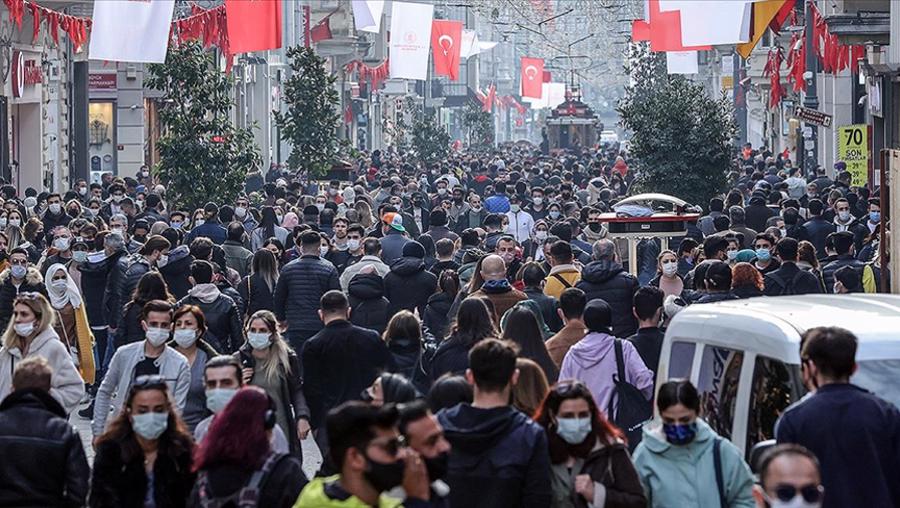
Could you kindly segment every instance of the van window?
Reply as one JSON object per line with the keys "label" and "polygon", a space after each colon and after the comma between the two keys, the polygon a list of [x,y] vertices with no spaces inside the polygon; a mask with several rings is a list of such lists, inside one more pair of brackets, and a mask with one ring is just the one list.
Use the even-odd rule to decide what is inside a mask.
{"label": "van window", "polygon": [[774,427],[777,420],[787,406],[800,399],[807,390],[803,387],[799,366],[795,365],[788,365],[780,361],[762,356],[757,356],[755,361],[751,388],[746,450],[749,452],[755,444],[761,441],[774,438]]}
{"label": "van window", "polygon": [[671,348],[671,354],[669,364],[668,379],[679,378],[689,378],[690,376],[696,344],[691,342],[673,342]]}
{"label": "van window", "polygon": [[739,380],[743,358],[743,352],[720,347],[705,346],[702,357],[698,381],[698,388],[701,406],[700,411],[701,415],[712,428],[722,437],[728,439],[732,438],[732,427],[734,419]]}
{"label": "van window", "polygon": [[884,359],[882,360],[868,360],[858,362],[858,369],[852,377],[851,382],[900,407],[900,388],[897,384],[897,374],[900,370],[900,360],[894,359]]}

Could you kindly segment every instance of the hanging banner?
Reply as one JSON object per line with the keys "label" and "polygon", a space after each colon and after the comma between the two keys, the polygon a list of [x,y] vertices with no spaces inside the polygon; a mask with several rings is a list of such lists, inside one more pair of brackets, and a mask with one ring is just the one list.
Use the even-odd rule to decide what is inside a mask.
{"label": "hanging banner", "polygon": [[163,63],[166,57],[174,8],[174,0],[154,0],[141,2],[129,1],[107,1],[95,2],[93,6],[93,21],[89,49],[89,58],[93,60],[144,63]]}
{"label": "hanging banner", "polygon": [[745,43],[750,40],[750,25],[753,0],[733,0],[717,2],[686,0],[659,0],[660,11],[664,13],[675,11],[680,13],[680,20],[681,43],[685,46],[726,45]]}
{"label": "hanging banner", "polygon": [[868,148],[868,127],[864,124],[840,126],[837,132],[838,139],[837,148],[837,159],[845,162],[847,171],[852,174],[852,186],[866,186],[868,182],[869,153]]}
{"label": "hanging banner", "polygon": [[381,20],[384,9],[385,0],[352,0],[352,7],[355,27],[358,31],[362,31],[374,33],[379,33]]}
{"label": "hanging banner", "polygon": [[423,4],[400,2],[393,2],[390,32],[390,74],[392,78],[399,78],[425,80],[427,76],[429,53],[434,6],[430,4]]}
{"label": "hanging banner", "polygon": [[461,48],[463,23],[459,21],[441,20],[433,20],[431,40],[434,62],[434,70],[436,75],[449,76],[452,81],[459,80],[460,54]]}
{"label": "hanging banner", "polygon": [[698,51],[673,51],[666,52],[667,66],[667,74],[696,74],[699,72],[698,57]]}
{"label": "hanging banner", "polygon": [[542,93],[543,73],[544,63],[543,59],[524,57],[521,60],[521,97],[542,98]]}
{"label": "hanging banner", "polygon": [[226,0],[225,5],[227,17],[227,26],[230,49],[233,54],[282,48],[282,0]]}

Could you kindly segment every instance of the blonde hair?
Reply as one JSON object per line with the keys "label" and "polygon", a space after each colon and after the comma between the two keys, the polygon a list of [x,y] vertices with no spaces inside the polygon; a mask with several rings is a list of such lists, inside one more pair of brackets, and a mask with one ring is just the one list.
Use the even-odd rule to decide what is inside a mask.
{"label": "blonde hair", "polygon": [[269,329],[271,334],[271,343],[269,347],[269,355],[265,359],[261,361],[261,369],[265,378],[268,383],[275,383],[281,375],[289,375],[291,371],[289,357],[293,351],[289,344],[282,337],[278,329],[276,317],[271,311],[265,310],[259,310],[248,318],[245,325],[245,335],[250,330],[250,325],[254,320],[258,319],[263,321]]}
{"label": "blonde hair", "polygon": [[[36,323],[31,338],[38,336],[49,328],[53,327],[55,319],[55,313],[49,302],[42,294],[35,292],[20,293],[13,302],[13,310],[17,304],[26,305],[36,316]],[[15,328],[15,319],[11,318],[9,323],[4,333],[2,340],[4,346],[8,349],[18,348],[21,352],[24,348],[24,344],[25,340],[16,333]]]}

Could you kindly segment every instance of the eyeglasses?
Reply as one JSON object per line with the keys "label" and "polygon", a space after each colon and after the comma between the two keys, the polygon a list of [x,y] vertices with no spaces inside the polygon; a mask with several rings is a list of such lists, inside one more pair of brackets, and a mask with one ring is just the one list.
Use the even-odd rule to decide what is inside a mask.
{"label": "eyeglasses", "polygon": [[400,450],[407,447],[407,443],[404,436],[400,436],[388,439],[387,441],[372,440],[369,444],[371,446],[376,446],[382,449],[391,456],[396,456]]}
{"label": "eyeglasses", "polygon": [[783,502],[789,502],[795,499],[799,494],[806,503],[819,503],[822,499],[824,495],[824,490],[823,486],[815,484],[810,484],[800,487],[788,484],[779,484],[774,489],[775,498]]}

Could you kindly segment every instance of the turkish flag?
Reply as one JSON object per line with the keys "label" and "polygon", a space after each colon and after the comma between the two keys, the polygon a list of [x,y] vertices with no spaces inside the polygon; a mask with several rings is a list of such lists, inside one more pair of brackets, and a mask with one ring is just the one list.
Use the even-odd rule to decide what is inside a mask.
{"label": "turkish flag", "polygon": [[655,52],[664,51],[678,51],[707,50],[712,49],[711,46],[705,46],[687,47],[683,45],[681,31],[681,12],[677,10],[669,11],[661,11],[658,0],[649,0],[646,4],[648,8],[647,20],[635,20],[632,25],[632,37],[634,41],[650,41],[651,50]]}
{"label": "turkish flag", "polygon": [[227,20],[227,28],[231,54],[272,49],[282,48],[282,2],[278,0],[226,0],[225,5]]}
{"label": "turkish flag", "polygon": [[540,99],[542,95],[542,91],[544,60],[539,58],[522,57],[521,62],[521,96]]}
{"label": "turkish flag", "polygon": [[459,72],[463,23],[459,21],[443,20],[434,20],[432,24],[431,41],[433,53],[435,75],[449,76],[453,82],[459,79]]}
{"label": "turkish flag", "polygon": [[490,112],[492,109],[494,101],[496,97],[496,89],[494,84],[491,84],[486,95],[482,105],[482,112]]}

